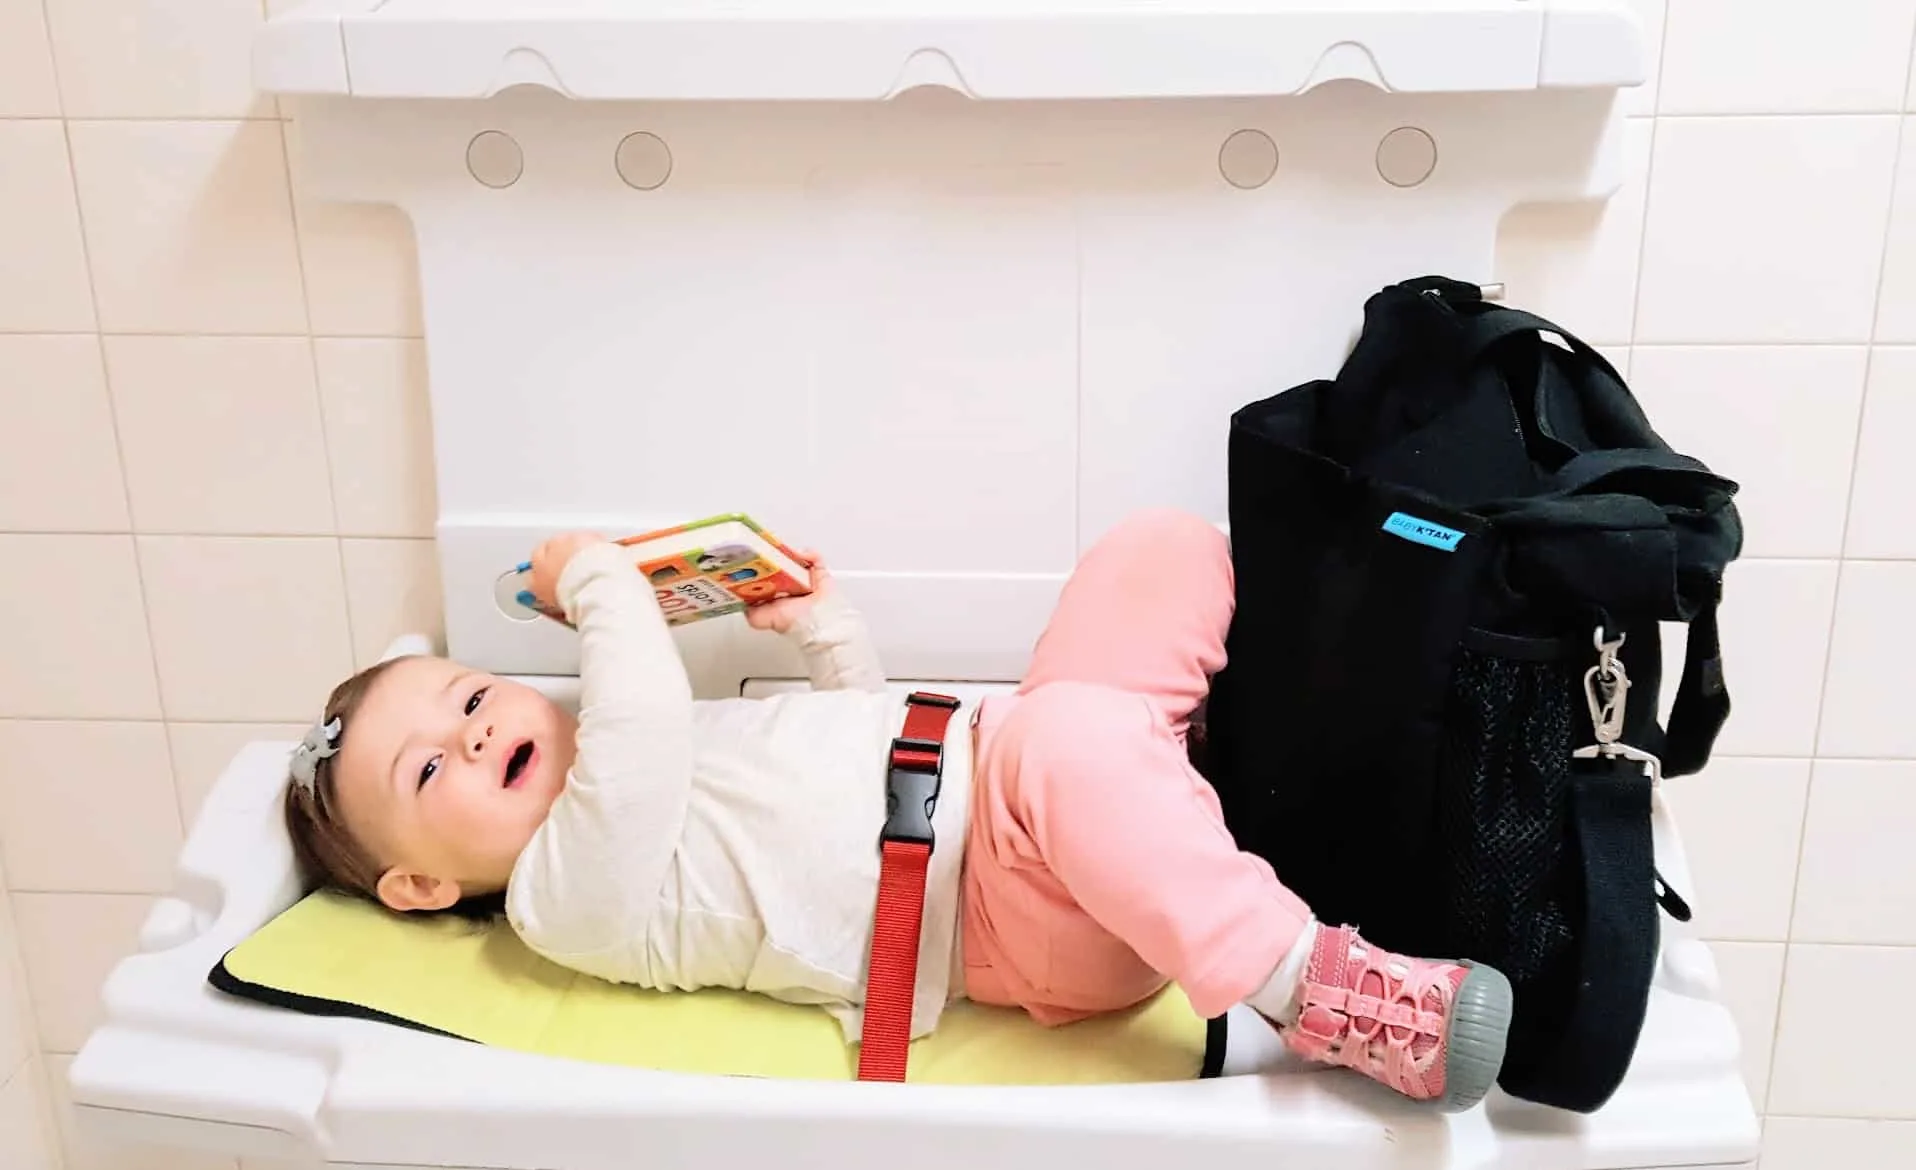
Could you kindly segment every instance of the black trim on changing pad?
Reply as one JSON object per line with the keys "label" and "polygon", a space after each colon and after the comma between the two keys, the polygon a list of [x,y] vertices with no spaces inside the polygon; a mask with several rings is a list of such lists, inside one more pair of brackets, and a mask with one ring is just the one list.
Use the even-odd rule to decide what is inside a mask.
{"label": "black trim on changing pad", "polygon": [[1228,1016],[1221,1015],[1206,1021],[1206,1035],[1203,1061],[1198,1075],[1200,1079],[1212,1079],[1221,1077],[1228,1049]]}
{"label": "black trim on changing pad", "polygon": [[[270,1006],[322,1017],[353,1018],[396,1025],[425,1033],[471,1043],[479,1043],[466,1037],[359,1004],[300,994],[240,979],[229,970],[223,957],[208,973],[208,984],[226,994]],[[1199,1079],[1212,1079],[1221,1076],[1227,1050],[1228,1030],[1227,1017],[1222,1016],[1206,1021],[1205,1046]]]}
{"label": "black trim on changing pad", "polygon": [[208,973],[208,983],[223,993],[275,1007],[323,1017],[355,1018],[396,1025],[429,1034],[474,1043],[468,1038],[395,1015],[353,1003],[300,994],[240,979],[227,968],[224,956]]}

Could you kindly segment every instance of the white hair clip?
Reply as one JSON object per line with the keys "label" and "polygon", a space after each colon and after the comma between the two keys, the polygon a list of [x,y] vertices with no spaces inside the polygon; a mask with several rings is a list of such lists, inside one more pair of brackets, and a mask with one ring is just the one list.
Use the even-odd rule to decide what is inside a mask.
{"label": "white hair clip", "polygon": [[315,726],[293,751],[290,762],[292,780],[310,794],[314,792],[319,762],[336,754],[343,724],[340,717],[336,716],[328,722]]}

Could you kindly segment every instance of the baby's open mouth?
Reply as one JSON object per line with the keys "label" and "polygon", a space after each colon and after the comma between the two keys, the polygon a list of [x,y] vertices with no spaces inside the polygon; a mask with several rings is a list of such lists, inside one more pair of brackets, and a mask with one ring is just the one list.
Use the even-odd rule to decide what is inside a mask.
{"label": "baby's open mouth", "polygon": [[535,751],[535,744],[528,740],[519,744],[512,752],[507,762],[503,786],[512,787],[524,773],[531,762]]}

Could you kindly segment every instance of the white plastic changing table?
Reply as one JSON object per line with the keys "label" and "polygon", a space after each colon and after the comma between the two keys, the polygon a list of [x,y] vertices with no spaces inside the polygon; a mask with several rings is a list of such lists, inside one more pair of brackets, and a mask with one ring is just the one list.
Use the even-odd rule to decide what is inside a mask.
{"label": "white plastic changing table", "polygon": [[[957,688],[1014,681],[1075,556],[1127,510],[1164,503],[1222,518],[1228,413],[1243,403],[1338,368],[1370,291],[1425,271],[1493,284],[1497,222],[1523,201],[1604,199],[1619,185],[1624,127],[1615,94],[1642,79],[1642,34],[1620,0],[320,0],[270,19],[256,47],[256,80],[292,113],[298,175],[308,197],[391,203],[409,215],[418,244],[430,382],[446,648],[454,657],[567,694],[578,662],[569,634],[500,607],[491,585],[541,534],[586,524],[620,532],[740,509],[825,552],[869,619],[894,678]],[[960,1088],[691,1077],[530,1057],[360,1020],[324,1019],[226,999],[205,984],[209,967],[297,896],[277,806],[288,744],[253,743],[233,759],[191,830],[175,885],[105,987],[105,1017],[71,1067],[80,1121],[100,1133],[336,1167],[587,1170],[794,1166],[839,1170],[1204,1166],[1205,1170],[1438,1166],[1570,1170],[1747,1165],[1758,1133],[1708,950],[1678,930],[1666,937],[1644,1037],[1627,1081],[1606,1109],[1586,1118],[1494,1097],[1465,1115],[1436,1117],[1352,1076],[1279,1062],[1260,1076],[1098,1088]],[[803,672],[777,643],[717,621],[680,636],[698,693],[714,697]],[[1688,889],[1676,828],[1659,805],[1658,868]]]}

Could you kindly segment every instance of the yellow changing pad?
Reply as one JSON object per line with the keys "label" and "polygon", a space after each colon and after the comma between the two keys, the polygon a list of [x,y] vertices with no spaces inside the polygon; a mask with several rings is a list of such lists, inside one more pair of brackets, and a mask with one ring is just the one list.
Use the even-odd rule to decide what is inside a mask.
{"label": "yellow changing pad", "polygon": [[[529,951],[505,923],[482,925],[455,919],[403,919],[359,899],[321,891],[305,897],[227,953],[208,978],[227,994],[303,1012],[380,1020],[489,1045],[547,1055],[678,1072],[824,1080],[854,1080],[857,1054],[825,1011],[728,991],[664,994],[610,983],[560,967]],[[917,1083],[1078,1084],[1178,1080],[1215,1075],[1223,1057],[1224,1024],[1199,1018],[1175,987],[1131,1011],[1055,1029],[1041,1028],[1019,1012],[959,1002],[948,1009],[937,1032],[913,1044],[909,1079]]]}

